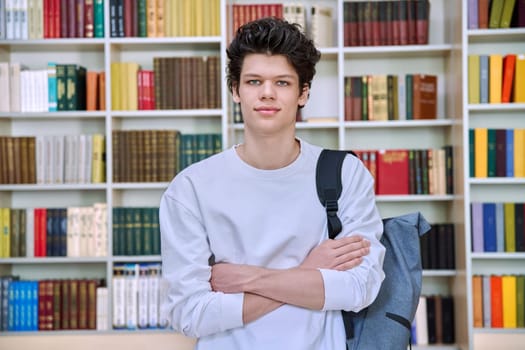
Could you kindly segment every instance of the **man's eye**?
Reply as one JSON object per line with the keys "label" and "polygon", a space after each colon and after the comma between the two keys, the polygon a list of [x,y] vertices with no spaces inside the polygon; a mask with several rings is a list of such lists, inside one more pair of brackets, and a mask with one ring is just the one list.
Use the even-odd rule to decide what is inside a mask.
{"label": "man's eye", "polygon": [[249,80],[247,83],[250,85],[259,85],[260,83],[260,81],[255,79],[251,79],[253,80]]}
{"label": "man's eye", "polygon": [[286,81],[277,81],[277,85],[280,86],[287,86],[290,84]]}

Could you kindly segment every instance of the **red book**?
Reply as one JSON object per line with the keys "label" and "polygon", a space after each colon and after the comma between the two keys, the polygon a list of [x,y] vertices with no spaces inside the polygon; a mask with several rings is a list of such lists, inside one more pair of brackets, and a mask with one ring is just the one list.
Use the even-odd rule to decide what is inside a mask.
{"label": "red book", "polygon": [[377,3],[377,8],[378,8],[377,12],[379,32],[379,45],[388,45],[389,26],[387,15],[388,15],[387,11],[387,7],[390,2],[384,2],[382,1]]}
{"label": "red book", "polygon": [[76,13],[76,37],[80,38],[84,38],[85,36],[84,14],[85,7],[84,0],[76,0],[76,9],[75,7]]}
{"label": "red book", "polygon": [[381,45],[381,30],[380,26],[379,7],[379,2],[368,2],[369,6],[369,19],[371,30],[371,41],[370,45],[375,46]]}
{"label": "red book", "polygon": [[50,16],[51,20],[50,29],[50,37],[53,38],[60,38],[61,31],[60,14],[60,0],[51,0],[50,9]]}
{"label": "red book", "polygon": [[491,323],[492,328],[503,328],[503,315],[502,292],[502,283],[501,276],[496,275],[492,275],[490,281],[490,285],[491,289],[490,293],[491,297],[491,314],[492,318]]}
{"label": "red book", "polygon": [[51,38],[50,33],[51,27],[51,1],[53,0],[43,0],[43,37],[46,38]]}
{"label": "red book", "polygon": [[514,82],[514,78],[516,62],[516,54],[509,54],[504,56],[503,61],[503,69],[502,86],[502,90],[501,103],[507,103],[511,102],[512,93],[512,89]]}
{"label": "red book", "polygon": [[47,244],[47,210],[44,208],[35,208],[34,211],[34,257],[43,257],[47,256],[46,250]]}
{"label": "red book", "polygon": [[416,44],[421,45],[429,44],[428,43],[429,16],[430,4],[428,0],[420,0],[416,2]]}
{"label": "red book", "polygon": [[124,36],[127,37],[132,37],[133,35],[133,5],[132,1],[135,1],[133,0],[124,0],[123,6],[124,14]]}
{"label": "red book", "polygon": [[413,77],[413,119],[437,119],[437,75],[430,75],[414,74]]}
{"label": "red book", "polygon": [[417,44],[417,28],[416,24],[417,2],[415,1],[411,0],[407,1],[407,23],[408,27],[407,29],[408,39],[408,43],[409,45],[413,45]]}
{"label": "red book", "polygon": [[70,0],[60,0],[60,37],[63,38],[67,38],[68,36],[68,7],[68,1]]}
{"label": "red book", "polygon": [[137,76],[137,90],[138,94],[137,98],[138,100],[138,104],[137,106],[138,110],[145,110],[145,83],[144,83],[146,72],[142,69],[138,71]]}
{"label": "red book", "polygon": [[377,194],[382,195],[409,195],[409,171],[408,150],[404,149],[399,149],[397,150],[382,150],[378,151],[376,156],[377,174],[376,178],[377,184]]}
{"label": "red book", "polygon": [[88,38],[92,38],[94,35],[94,6],[93,1],[95,0],[85,0],[84,9],[84,37]]}
{"label": "red book", "polygon": [[399,28],[399,45],[409,45],[409,36],[408,32],[409,28],[408,23],[408,9],[407,11],[408,4],[406,0],[402,0],[397,2],[398,12],[397,11],[398,17],[397,21]]}
{"label": "red book", "polygon": [[486,29],[488,28],[489,16],[489,4],[490,0],[478,0],[478,28],[481,29]]}
{"label": "red book", "polygon": [[76,5],[76,0],[67,0],[67,13],[68,13],[66,21],[67,23],[67,37],[69,38],[73,38],[77,37],[77,31],[76,27],[77,27]]}

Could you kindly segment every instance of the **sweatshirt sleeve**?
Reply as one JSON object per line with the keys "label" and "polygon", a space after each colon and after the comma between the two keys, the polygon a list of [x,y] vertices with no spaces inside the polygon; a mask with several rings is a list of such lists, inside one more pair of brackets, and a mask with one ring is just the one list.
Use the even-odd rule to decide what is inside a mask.
{"label": "sweatshirt sleeve", "polygon": [[358,311],[368,306],[375,300],[384,277],[383,264],[385,249],[379,240],[383,231],[383,224],[375,203],[374,183],[371,175],[358,159],[348,155],[343,166],[343,173],[342,177],[343,191],[339,201],[339,216],[342,222],[343,229],[336,239],[345,236],[358,234],[367,238],[371,243],[370,252],[359,266],[346,271],[338,271],[326,269],[321,269],[325,290],[325,299],[324,310],[335,310]]}
{"label": "sweatshirt sleeve", "polygon": [[159,214],[161,237],[161,245],[163,284],[167,286],[167,295],[161,306],[161,312],[174,330],[190,337],[200,337],[242,326],[243,294],[226,294],[212,291],[210,283],[211,271],[209,260],[211,252],[207,238],[206,230],[197,214],[197,201],[188,179],[186,183],[176,184],[172,183],[161,199]]}

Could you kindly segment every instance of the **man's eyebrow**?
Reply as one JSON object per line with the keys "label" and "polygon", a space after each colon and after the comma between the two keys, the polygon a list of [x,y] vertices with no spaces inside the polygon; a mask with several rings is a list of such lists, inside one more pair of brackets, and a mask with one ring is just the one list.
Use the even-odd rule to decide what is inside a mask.
{"label": "man's eyebrow", "polygon": [[[253,73],[246,73],[242,75],[245,78],[259,78],[263,76],[261,74]],[[283,75],[278,75],[273,77],[273,78],[284,79],[293,79],[294,77],[294,75],[288,74],[281,74]]]}

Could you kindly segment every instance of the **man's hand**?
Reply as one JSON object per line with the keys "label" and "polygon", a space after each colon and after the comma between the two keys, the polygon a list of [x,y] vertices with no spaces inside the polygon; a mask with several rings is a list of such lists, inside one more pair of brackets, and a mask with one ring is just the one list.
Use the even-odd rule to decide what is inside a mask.
{"label": "man's hand", "polygon": [[258,273],[263,271],[263,269],[255,266],[224,263],[218,263],[212,266],[212,270],[210,282],[213,291],[218,291],[226,293],[237,293],[246,292],[245,287],[256,279],[258,275]]}
{"label": "man's hand", "polygon": [[356,235],[334,240],[330,239],[326,240],[316,247],[312,249],[306,258],[300,266],[302,268],[320,268],[337,270],[342,271],[350,269],[359,265],[362,261],[362,257],[369,253],[370,242],[360,236]]}

